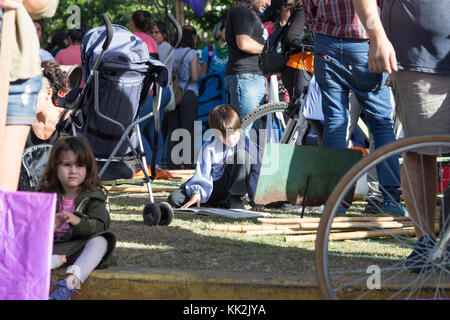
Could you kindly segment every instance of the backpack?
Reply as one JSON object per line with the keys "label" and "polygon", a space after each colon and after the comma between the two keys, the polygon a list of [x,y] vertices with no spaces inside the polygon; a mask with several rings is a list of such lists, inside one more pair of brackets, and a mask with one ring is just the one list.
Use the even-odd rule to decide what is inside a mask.
{"label": "backpack", "polygon": [[47,164],[50,153],[52,146],[51,144],[41,144],[26,148],[23,153],[19,184],[18,190],[23,191],[34,191],[38,184],[45,168]]}
{"label": "backpack", "polygon": [[184,89],[181,89],[178,79],[178,72],[180,69],[186,56],[192,49],[190,49],[186,51],[186,52],[183,56],[177,69],[174,73],[173,75],[172,84],[175,101],[175,105],[179,105],[182,102],[184,94],[191,81],[190,77]]}
{"label": "backpack", "polygon": [[286,53],[285,42],[285,37],[288,31],[289,23],[283,26],[276,29],[268,38],[260,55],[259,64],[260,70],[264,75],[268,76],[281,73],[285,66],[289,58],[289,54]]}

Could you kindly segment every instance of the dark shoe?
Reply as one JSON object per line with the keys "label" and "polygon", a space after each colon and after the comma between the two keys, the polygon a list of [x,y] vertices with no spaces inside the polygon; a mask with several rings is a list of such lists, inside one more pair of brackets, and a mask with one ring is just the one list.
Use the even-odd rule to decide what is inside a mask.
{"label": "dark shoe", "polygon": [[428,270],[431,266],[428,255],[434,247],[436,243],[432,237],[425,235],[420,238],[416,243],[413,249],[413,252],[409,255],[405,261],[405,264],[408,270],[415,273],[419,273],[422,270]]}
{"label": "dark shoe", "polygon": [[364,213],[369,214],[379,214],[383,212],[383,202],[376,199],[369,199],[367,204],[364,210]]}
{"label": "dark shoe", "polygon": [[240,196],[236,195],[230,195],[227,200],[227,205],[229,209],[245,209],[243,202]]}

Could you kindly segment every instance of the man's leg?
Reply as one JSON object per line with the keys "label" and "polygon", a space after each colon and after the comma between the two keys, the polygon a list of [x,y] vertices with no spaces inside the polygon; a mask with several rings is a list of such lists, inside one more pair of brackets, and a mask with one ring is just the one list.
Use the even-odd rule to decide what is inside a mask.
{"label": "man's leg", "polygon": [[[264,76],[253,74],[239,74],[237,75],[230,75],[225,77],[225,85],[229,99],[229,103],[236,107],[240,114],[241,118],[243,118],[250,112],[263,104],[267,89],[266,88],[266,82]],[[254,122],[253,127],[258,133],[259,125],[259,120]],[[245,133],[249,134],[251,128],[247,128]]]}
{"label": "man's leg", "polygon": [[434,223],[438,183],[437,160],[437,156],[420,155],[417,153],[407,153],[401,172],[402,184],[402,189],[405,196],[405,201],[411,217],[415,223],[416,236],[420,238],[424,235],[428,235],[434,238]]}
{"label": "man's leg", "polygon": [[349,72],[342,63],[342,52],[336,51],[341,43],[341,39],[317,35],[316,40],[318,45],[314,48],[314,65],[316,81],[320,88],[322,99],[322,108],[324,119],[323,146],[346,149],[346,135],[348,124],[349,92],[345,77]]}
{"label": "man's leg", "polygon": [[[373,137],[375,149],[387,144],[396,141],[395,137],[392,116],[392,106],[390,102],[390,89],[384,85],[387,75],[378,75],[371,73],[368,68],[359,67],[360,71],[354,79],[354,91],[357,98],[364,110],[368,127]],[[398,156],[394,156],[379,164],[376,168],[381,193],[386,204],[390,204],[393,210],[398,209],[399,216],[405,213],[399,202],[401,193],[400,186],[400,169]]]}

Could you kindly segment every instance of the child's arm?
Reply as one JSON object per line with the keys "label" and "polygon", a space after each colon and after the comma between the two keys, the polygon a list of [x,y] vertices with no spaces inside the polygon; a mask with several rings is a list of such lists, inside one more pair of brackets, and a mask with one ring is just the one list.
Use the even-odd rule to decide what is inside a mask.
{"label": "child's arm", "polygon": [[[199,155],[195,172],[193,177],[185,183],[185,190],[187,195],[191,198],[190,202],[196,194],[200,197],[199,203],[205,203],[209,198],[212,192],[213,185],[212,168],[212,153],[213,151],[210,147],[212,143],[205,143]],[[198,201],[195,197],[195,202],[191,202],[194,203]]]}
{"label": "child's arm", "polygon": [[57,218],[59,217],[64,223],[67,223],[73,225],[77,225],[79,224],[81,219],[73,213],[65,211],[62,211],[56,214]]}
{"label": "child's arm", "polygon": [[100,232],[105,231],[109,228],[108,219],[108,213],[105,201],[95,199],[91,199],[86,206],[85,210],[82,212],[75,212],[74,215],[81,220],[76,225],[71,225],[72,232],[72,236],[83,238],[88,238]]}

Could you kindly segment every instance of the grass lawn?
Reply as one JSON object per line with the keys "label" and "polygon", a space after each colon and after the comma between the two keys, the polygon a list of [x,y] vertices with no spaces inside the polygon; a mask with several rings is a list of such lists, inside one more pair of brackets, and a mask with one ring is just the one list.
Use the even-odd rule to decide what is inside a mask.
{"label": "grass lawn", "polygon": [[[250,236],[243,233],[215,231],[208,227],[214,224],[261,224],[255,219],[233,219],[211,216],[205,216],[186,213],[176,213],[170,226],[158,226],[150,227],[143,224],[142,212],[144,207],[149,201],[147,193],[124,193],[110,192],[111,229],[116,235],[118,241],[114,255],[118,266],[131,266],[185,270],[233,271],[242,272],[266,272],[276,275],[285,275],[314,274],[314,242],[303,242],[299,243],[285,242],[284,235],[272,235]],[[348,252],[348,255],[344,254],[340,263],[351,268],[358,262],[366,264],[375,258],[386,257],[396,259],[406,256],[408,252],[394,245],[386,247],[386,240],[375,240],[353,241],[349,240],[332,243],[333,247],[341,252]],[[275,218],[299,218],[300,212],[264,209]],[[151,185],[155,187],[179,186],[183,181],[178,180],[172,181],[157,180]],[[156,202],[166,201],[168,193],[154,193]],[[306,215],[320,217],[320,213],[312,213]]]}

